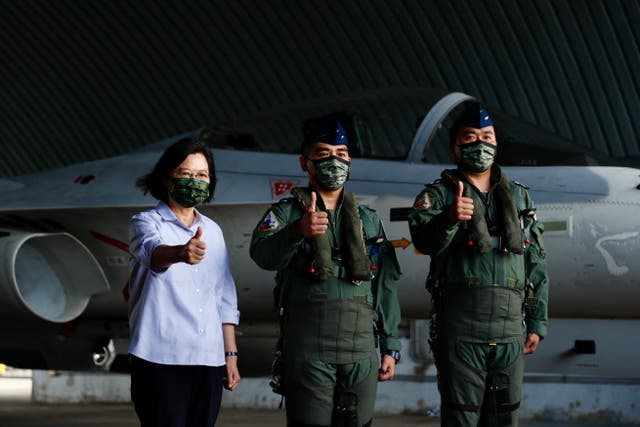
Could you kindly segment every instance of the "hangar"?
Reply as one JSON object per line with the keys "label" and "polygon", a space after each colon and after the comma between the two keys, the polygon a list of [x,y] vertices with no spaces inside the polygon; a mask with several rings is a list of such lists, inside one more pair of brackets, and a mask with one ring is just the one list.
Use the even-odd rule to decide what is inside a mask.
{"label": "hangar", "polygon": [[[2,0],[0,19],[1,79],[0,176],[12,176],[116,155],[205,126],[213,128],[238,148],[272,151],[295,151],[303,118],[335,110],[355,111],[363,117],[378,145],[371,157],[404,157],[420,119],[437,99],[453,90],[467,93],[485,102],[507,131],[502,140],[521,144],[529,159],[508,159],[517,164],[591,164],[640,165],[640,17],[640,2],[632,0],[512,0],[292,1],[224,0],[179,2],[70,0]],[[429,161],[444,161],[447,153],[437,151]]]}

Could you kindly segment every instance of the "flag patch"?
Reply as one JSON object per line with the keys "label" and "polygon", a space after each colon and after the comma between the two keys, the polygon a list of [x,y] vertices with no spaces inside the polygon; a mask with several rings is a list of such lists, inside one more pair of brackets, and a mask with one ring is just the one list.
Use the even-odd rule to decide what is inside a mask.
{"label": "flag patch", "polygon": [[276,229],[279,225],[279,223],[272,211],[269,211],[258,228],[259,231],[270,231]]}
{"label": "flag patch", "polygon": [[281,179],[277,180],[270,180],[272,198],[276,198],[281,196],[289,192],[292,188],[298,184],[299,180],[290,180]]}

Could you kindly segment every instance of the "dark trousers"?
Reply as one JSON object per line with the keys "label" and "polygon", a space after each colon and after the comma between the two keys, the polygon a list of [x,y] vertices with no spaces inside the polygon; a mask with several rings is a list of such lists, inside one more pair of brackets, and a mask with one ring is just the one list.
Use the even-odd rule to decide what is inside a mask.
{"label": "dark trousers", "polygon": [[467,341],[450,336],[441,340],[436,352],[436,364],[438,371],[438,386],[441,396],[441,426],[448,427],[491,426],[518,427],[518,409],[521,401],[524,366],[524,358],[523,354],[524,342],[522,338],[514,338],[512,342],[492,344]]}
{"label": "dark trousers", "polygon": [[220,408],[225,367],[166,365],[153,363],[131,355],[131,397],[138,417],[142,427],[213,427]]}

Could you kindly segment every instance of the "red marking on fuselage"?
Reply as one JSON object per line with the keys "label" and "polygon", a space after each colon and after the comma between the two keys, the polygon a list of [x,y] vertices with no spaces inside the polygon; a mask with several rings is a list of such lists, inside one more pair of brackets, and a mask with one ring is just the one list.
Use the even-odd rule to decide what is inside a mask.
{"label": "red marking on fuselage", "polygon": [[103,234],[93,230],[90,230],[90,233],[97,239],[111,245],[116,247],[128,253],[129,253],[129,245],[126,243],[109,236]]}

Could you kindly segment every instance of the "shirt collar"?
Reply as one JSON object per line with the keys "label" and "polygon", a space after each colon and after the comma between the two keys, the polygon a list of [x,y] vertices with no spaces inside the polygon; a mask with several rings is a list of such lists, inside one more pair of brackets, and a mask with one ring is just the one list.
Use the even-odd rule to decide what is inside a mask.
{"label": "shirt collar", "polygon": [[[174,222],[186,228],[186,225],[181,222],[175,215],[166,202],[162,201],[159,201],[156,208],[162,219],[169,222]],[[197,224],[202,224],[202,216],[197,209],[194,209],[195,213],[195,217],[194,221],[191,225],[191,227]]]}

